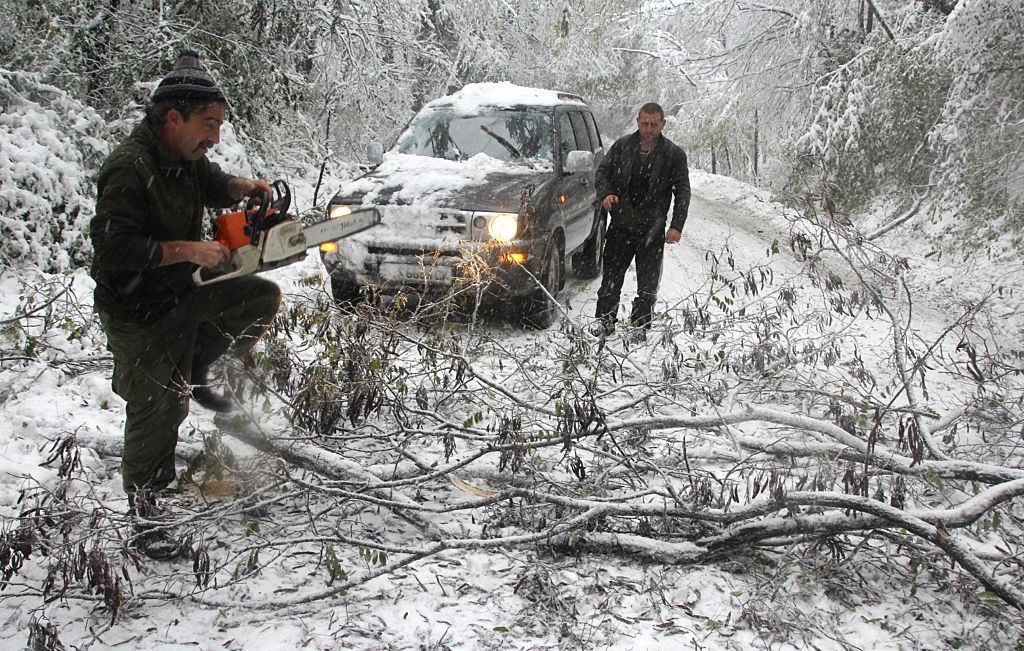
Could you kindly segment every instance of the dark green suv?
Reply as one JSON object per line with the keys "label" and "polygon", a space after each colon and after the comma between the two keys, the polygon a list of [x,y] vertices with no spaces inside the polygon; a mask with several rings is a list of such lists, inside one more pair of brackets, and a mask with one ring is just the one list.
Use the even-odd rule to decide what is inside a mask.
{"label": "dark green suv", "polygon": [[327,207],[330,216],[340,217],[359,205],[376,205],[382,212],[382,225],[320,248],[336,300],[355,301],[367,286],[388,295],[400,292],[434,295],[463,287],[486,285],[483,295],[513,308],[509,312],[533,327],[546,328],[558,317],[557,294],[563,286],[568,262],[580,277],[593,278],[601,273],[606,218],[595,195],[594,174],[604,150],[594,116],[580,96],[501,83],[467,85],[461,91],[429,103],[415,116],[391,150],[367,173],[344,184]]}

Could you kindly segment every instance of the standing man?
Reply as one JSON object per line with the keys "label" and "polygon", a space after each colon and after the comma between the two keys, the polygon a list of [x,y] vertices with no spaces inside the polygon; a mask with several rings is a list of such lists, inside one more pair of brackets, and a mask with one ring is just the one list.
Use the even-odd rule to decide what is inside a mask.
{"label": "standing man", "polygon": [[[661,133],[665,125],[664,111],[659,104],[651,102],[642,106],[637,117],[637,131],[621,138],[613,144],[597,170],[595,191],[612,218],[606,237],[602,283],[598,293],[595,334],[606,335],[614,332],[621,291],[626,271],[634,259],[636,266],[638,293],[632,304],[630,321],[642,334],[650,328],[661,275],[664,244],[678,243],[688,212],[690,190],[686,154]],[[666,233],[666,224],[670,202],[674,199],[672,218]]]}
{"label": "standing man", "polygon": [[[239,357],[247,354],[274,318],[280,302],[280,289],[273,283],[252,275],[197,288],[191,278],[196,267],[214,267],[229,260],[230,251],[218,241],[200,241],[206,207],[226,207],[271,188],[266,181],[230,176],[206,158],[206,152],[218,142],[228,102],[194,52],[185,51],[153,93],[146,115],[126,140],[113,151],[99,172],[96,213],[89,227],[95,255],[90,275],[95,279],[94,306],[114,357],[112,388],[127,402],[122,470],[131,516],[151,520],[156,504],[155,495],[176,478],[174,459],[179,424],[187,417],[190,397],[206,409],[230,411],[231,401],[207,385],[211,364],[231,348]],[[142,552],[154,558],[171,558],[181,551],[166,530],[140,525],[134,542]]]}

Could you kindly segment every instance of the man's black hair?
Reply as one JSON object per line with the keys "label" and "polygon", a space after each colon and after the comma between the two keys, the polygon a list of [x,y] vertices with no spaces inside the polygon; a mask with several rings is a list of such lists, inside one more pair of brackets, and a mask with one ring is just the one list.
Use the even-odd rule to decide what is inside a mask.
{"label": "man's black hair", "polygon": [[214,103],[226,104],[218,100],[206,98],[200,99],[174,99],[158,101],[147,106],[145,112],[148,123],[153,127],[159,127],[165,125],[168,112],[172,109],[177,110],[186,121],[194,114],[203,112]]}
{"label": "man's black hair", "polygon": [[640,108],[639,113],[654,114],[658,114],[663,121],[665,118],[665,114],[663,109],[660,104],[653,102],[647,102]]}

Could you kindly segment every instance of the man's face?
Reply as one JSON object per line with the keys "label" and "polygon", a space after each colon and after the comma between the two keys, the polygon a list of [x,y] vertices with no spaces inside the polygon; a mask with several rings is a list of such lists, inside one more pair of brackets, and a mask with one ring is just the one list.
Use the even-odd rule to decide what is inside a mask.
{"label": "man's face", "polygon": [[637,124],[642,140],[646,143],[652,143],[656,141],[661,134],[666,122],[660,114],[656,113],[648,113],[640,112],[637,120]]}
{"label": "man's face", "polygon": [[184,119],[178,111],[173,109],[168,113],[166,125],[167,142],[164,142],[170,153],[180,159],[194,161],[199,159],[220,140],[220,131],[225,119],[225,106],[214,101],[203,110],[193,113],[188,119]]}

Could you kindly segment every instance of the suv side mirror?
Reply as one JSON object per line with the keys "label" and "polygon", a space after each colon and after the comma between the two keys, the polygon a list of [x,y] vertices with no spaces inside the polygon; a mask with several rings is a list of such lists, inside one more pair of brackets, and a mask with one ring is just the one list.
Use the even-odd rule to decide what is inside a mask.
{"label": "suv side mirror", "polygon": [[575,150],[569,152],[564,166],[564,170],[566,174],[587,173],[594,171],[594,155],[591,151]]}
{"label": "suv side mirror", "polygon": [[382,162],[384,150],[383,149],[383,145],[377,141],[372,141],[367,144],[366,151],[366,155],[368,162],[372,165],[377,165]]}

